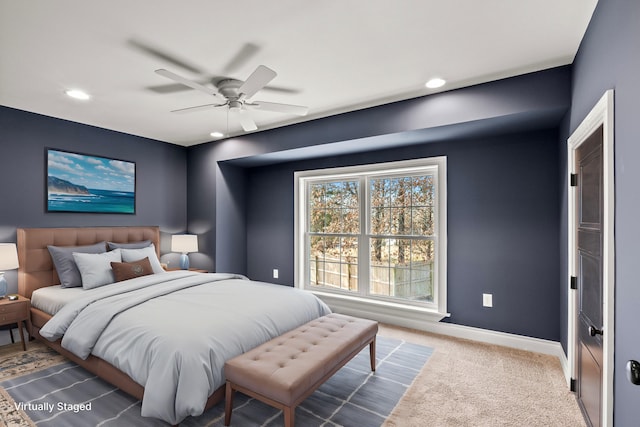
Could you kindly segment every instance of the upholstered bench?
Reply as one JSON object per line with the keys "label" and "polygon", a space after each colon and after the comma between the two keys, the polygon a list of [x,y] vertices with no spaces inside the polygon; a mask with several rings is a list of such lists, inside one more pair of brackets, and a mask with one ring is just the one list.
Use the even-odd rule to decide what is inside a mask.
{"label": "upholstered bench", "polygon": [[374,321],[333,313],[317,319],[284,334],[226,362],[224,369],[226,381],[225,427],[229,425],[232,412],[234,392],[239,391],[284,411],[285,427],[293,427],[295,410],[297,406],[365,347],[369,345],[371,370],[375,372],[375,344],[378,324]]}

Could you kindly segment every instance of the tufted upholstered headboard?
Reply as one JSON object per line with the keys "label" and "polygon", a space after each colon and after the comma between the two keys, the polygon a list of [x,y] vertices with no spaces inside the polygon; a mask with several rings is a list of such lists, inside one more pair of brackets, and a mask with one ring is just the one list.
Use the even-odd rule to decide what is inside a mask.
{"label": "tufted upholstered headboard", "polygon": [[48,245],[61,246],[83,246],[105,241],[124,243],[151,240],[154,244],[159,257],[160,241],[159,226],[133,226],[131,227],[92,227],[70,228],[18,228],[17,233],[17,243],[19,264],[18,277],[18,294],[30,298],[34,290],[48,286],[56,285],[60,283],[47,248]]}

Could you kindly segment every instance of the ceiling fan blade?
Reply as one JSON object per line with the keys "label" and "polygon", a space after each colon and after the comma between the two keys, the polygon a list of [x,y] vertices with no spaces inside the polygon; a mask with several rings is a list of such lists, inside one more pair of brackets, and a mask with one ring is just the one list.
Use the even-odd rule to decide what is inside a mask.
{"label": "ceiling fan blade", "polygon": [[208,110],[213,108],[220,107],[225,105],[227,104],[206,104],[204,105],[189,107],[170,111],[173,113],[187,113],[200,111],[204,110]]}
{"label": "ceiling fan blade", "polygon": [[152,86],[147,86],[146,89],[156,93],[162,94],[180,92],[190,89],[182,84],[176,83],[175,84],[171,84]]}
{"label": "ceiling fan blade", "polygon": [[220,96],[216,89],[204,86],[194,81],[185,78],[167,70],[163,69],[159,69],[154,71],[160,75],[192,88],[209,94],[216,97]]}
{"label": "ceiling fan blade", "polygon": [[298,94],[302,91],[300,89],[288,87],[279,86],[267,85],[261,90],[266,90],[272,92],[287,94]]}
{"label": "ceiling fan blade", "polygon": [[172,64],[194,73],[198,74],[202,74],[204,72],[202,70],[191,64],[187,63],[187,62],[148,44],[134,39],[129,39],[128,43],[136,48],[161,60]]}
{"label": "ceiling fan blade", "polygon": [[258,129],[256,124],[250,116],[243,110],[239,110],[238,112],[237,110],[237,117],[239,122],[243,129],[247,132],[254,131]]}
{"label": "ceiling fan blade", "polygon": [[301,116],[305,116],[308,112],[308,107],[289,104],[278,103],[259,101],[253,101],[255,102],[245,104],[245,106],[250,107],[254,109],[266,111],[277,112],[292,114]]}
{"label": "ceiling fan blade", "polygon": [[238,93],[243,94],[246,99],[250,98],[261,89],[277,76],[277,73],[264,65],[259,65],[256,69],[238,89]]}
{"label": "ceiling fan blade", "polygon": [[[179,92],[183,91],[191,89],[190,88],[181,83],[174,83],[172,84],[159,85],[151,86],[147,86],[146,89],[152,91],[156,93],[162,94]],[[203,85],[211,82],[210,80],[201,80],[195,82]]]}
{"label": "ceiling fan blade", "polygon": [[223,71],[226,74],[231,74],[238,70],[252,58],[261,49],[258,45],[251,43],[245,43],[242,47],[236,54],[229,62],[225,67]]}

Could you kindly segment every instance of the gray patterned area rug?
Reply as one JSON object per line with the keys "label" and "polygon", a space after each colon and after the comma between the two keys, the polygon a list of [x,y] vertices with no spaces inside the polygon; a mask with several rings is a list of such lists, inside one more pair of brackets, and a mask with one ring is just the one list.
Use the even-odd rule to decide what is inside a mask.
{"label": "gray patterned area rug", "polygon": [[[48,367],[46,363],[34,364],[32,359],[38,359],[36,351],[33,356],[28,358],[17,356],[0,364],[0,424],[23,426],[55,427],[62,426],[167,426],[163,421],[140,417],[140,402],[70,362],[58,359]],[[380,426],[395,407],[433,352],[431,348],[394,339],[378,336],[377,341],[377,365],[375,373],[370,372],[368,346],[309,397],[296,410],[296,424],[304,427],[335,426]],[[274,427],[284,425],[282,412],[240,393],[235,394],[232,426],[255,426]],[[180,426],[224,426],[224,403],[220,403],[198,417],[189,417],[181,422]],[[42,348],[43,360],[60,357]]]}

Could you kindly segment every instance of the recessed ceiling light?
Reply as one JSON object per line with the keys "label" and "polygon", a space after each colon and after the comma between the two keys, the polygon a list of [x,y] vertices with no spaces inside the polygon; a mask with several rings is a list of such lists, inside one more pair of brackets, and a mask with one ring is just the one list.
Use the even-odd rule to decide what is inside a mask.
{"label": "recessed ceiling light", "polygon": [[216,138],[220,138],[224,136],[224,134],[220,132],[216,131],[210,133],[210,136]]}
{"label": "recessed ceiling light", "polygon": [[447,82],[443,79],[439,78],[433,78],[428,81],[425,85],[427,88],[431,88],[432,89],[442,87]]}
{"label": "recessed ceiling light", "polygon": [[73,98],[81,100],[86,100],[90,99],[90,95],[85,92],[81,90],[75,89],[65,90],[65,94]]}

